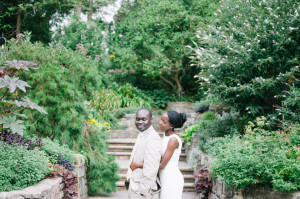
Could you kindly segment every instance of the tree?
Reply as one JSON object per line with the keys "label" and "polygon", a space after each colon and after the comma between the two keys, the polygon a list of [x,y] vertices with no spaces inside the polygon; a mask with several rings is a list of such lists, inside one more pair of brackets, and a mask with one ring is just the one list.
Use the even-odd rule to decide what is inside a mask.
{"label": "tree", "polygon": [[[3,0],[0,5],[0,30],[5,37],[9,39],[22,32],[27,31],[31,31],[33,34],[33,40],[41,40],[47,44],[50,40],[50,21],[56,19],[52,17],[56,13],[68,13],[74,6],[77,0],[60,1],[58,0],[43,1],[41,0],[25,0],[17,1]],[[37,26],[37,21],[39,22]]]}
{"label": "tree", "polygon": [[[178,0],[173,1],[165,0],[145,0],[143,1],[137,1],[134,6],[123,10],[119,15],[119,19],[116,23],[116,29],[115,34],[111,34],[112,40],[110,48],[112,64],[111,68],[117,68],[124,71],[132,69],[136,71],[136,78],[144,79],[151,78],[155,80],[158,78],[174,90],[179,96],[184,91],[182,79],[187,75],[191,75],[188,81],[192,81],[192,75],[197,73],[197,69],[190,66],[189,59],[191,52],[185,45],[192,45],[192,41],[196,39],[196,27],[202,17],[196,15],[195,10],[183,2]],[[200,3],[196,6],[200,7]]]}

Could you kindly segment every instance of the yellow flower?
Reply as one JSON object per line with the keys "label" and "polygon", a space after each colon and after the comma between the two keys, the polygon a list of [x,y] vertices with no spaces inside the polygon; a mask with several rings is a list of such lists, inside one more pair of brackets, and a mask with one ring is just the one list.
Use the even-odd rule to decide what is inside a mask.
{"label": "yellow flower", "polygon": [[91,124],[97,124],[97,121],[94,119],[90,120],[87,121]]}
{"label": "yellow flower", "polygon": [[162,74],[162,71],[159,71],[159,74]]}
{"label": "yellow flower", "polygon": [[109,58],[115,58],[115,55],[110,55]]}
{"label": "yellow flower", "polygon": [[103,126],[106,127],[107,130],[110,130],[110,124],[107,122],[103,123]]}

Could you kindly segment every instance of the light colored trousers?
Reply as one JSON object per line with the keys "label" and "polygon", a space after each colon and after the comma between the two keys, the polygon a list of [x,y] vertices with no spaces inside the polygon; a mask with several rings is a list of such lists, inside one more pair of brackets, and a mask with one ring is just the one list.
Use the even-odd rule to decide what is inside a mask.
{"label": "light colored trousers", "polygon": [[158,195],[160,194],[155,193],[154,195],[150,194],[146,196],[142,196],[139,194],[138,194],[135,192],[129,187],[128,193],[129,199],[158,199],[159,197]]}

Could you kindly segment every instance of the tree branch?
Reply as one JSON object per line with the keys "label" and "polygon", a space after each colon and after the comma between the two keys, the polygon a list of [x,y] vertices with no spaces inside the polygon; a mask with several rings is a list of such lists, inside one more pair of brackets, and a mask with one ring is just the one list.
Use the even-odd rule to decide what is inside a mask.
{"label": "tree branch", "polygon": [[14,113],[24,110],[24,109],[28,107],[23,107],[23,108],[13,112],[2,115],[0,115],[0,117],[2,117],[13,114]]}
{"label": "tree branch", "polygon": [[175,89],[175,85],[170,81],[166,79],[161,75],[160,74],[160,78],[167,83],[174,89]]}
{"label": "tree branch", "polygon": [[[5,97],[9,89],[7,88],[6,92],[5,93],[0,99],[1,100]],[[1,92],[1,88],[0,90]]]}

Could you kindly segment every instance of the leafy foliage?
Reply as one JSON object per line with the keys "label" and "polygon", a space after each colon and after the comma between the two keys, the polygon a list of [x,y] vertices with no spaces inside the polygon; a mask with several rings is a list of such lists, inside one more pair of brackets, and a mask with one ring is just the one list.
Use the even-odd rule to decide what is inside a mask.
{"label": "leafy foliage", "polygon": [[299,86],[299,35],[299,2],[295,0],[243,1],[221,1],[219,10],[215,12],[216,18],[215,20],[206,25],[199,27],[197,46],[194,50],[195,55],[192,59],[201,69],[198,78],[201,85],[205,90],[222,100],[225,105],[233,107],[240,111],[242,115],[246,114],[254,116],[265,115],[274,111],[274,106],[281,104],[282,99],[276,98],[283,90],[287,90],[287,86],[283,83],[295,82],[295,87]]}
{"label": "leafy foliage", "polygon": [[[122,82],[125,80],[133,82],[134,85],[149,90],[153,89],[153,84],[158,86],[154,88],[170,88],[180,96],[184,90],[193,88],[194,83],[192,79],[197,70],[196,68],[191,69],[189,56],[192,52],[184,46],[192,44],[192,40],[196,39],[196,28],[202,17],[206,16],[209,13],[201,13],[200,8],[206,1],[190,1],[148,0],[143,1],[137,1],[133,7],[124,8],[118,15],[119,19],[116,23],[116,34],[111,35],[112,39],[110,47],[112,67],[124,72],[126,70],[134,69],[135,74],[123,74],[118,80]],[[187,6],[192,3],[194,7]]]}
{"label": "leafy foliage", "polygon": [[151,98],[154,102],[154,107],[158,109],[165,109],[167,106],[168,102],[175,101],[176,101],[176,97],[167,91],[168,90],[162,89],[156,89],[152,90],[144,91],[145,94]]}
{"label": "leafy foliage", "polygon": [[213,183],[209,175],[208,167],[210,167],[206,165],[204,166],[203,166],[198,170],[195,173],[196,182],[195,183],[196,189],[196,193],[199,194],[201,193],[202,194],[206,197],[208,196],[208,191],[211,191],[213,184]]}
{"label": "leafy foliage", "polygon": [[137,89],[131,85],[130,84],[120,85],[113,83],[110,87],[110,88],[103,89],[98,93],[94,93],[94,100],[92,100],[92,107],[93,107],[101,114],[99,115],[103,115],[105,111],[111,111],[116,109],[134,107],[145,107],[150,108],[152,103],[152,100],[141,92],[141,90]]}
{"label": "leafy foliage", "polygon": [[[10,61],[6,61],[4,65],[0,69],[0,94],[2,94],[0,101],[2,110],[0,112],[0,125],[2,125],[2,128],[7,128],[12,130],[12,132],[16,132],[22,135],[25,128],[23,124],[23,120],[17,120],[16,116],[20,116],[25,117],[16,113],[28,108],[37,110],[41,113],[47,114],[47,112],[41,107],[27,99],[21,98],[22,101],[19,100],[16,89],[17,88],[26,93],[26,87],[31,87],[24,81],[18,79],[20,78],[13,78],[17,70],[24,70],[29,71],[29,68],[38,69],[35,67],[36,64],[32,62],[19,60],[20,61],[14,60]],[[17,98],[18,100],[11,101],[3,99],[8,97],[8,91],[11,93],[16,93],[15,96],[9,98]],[[1,92],[3,88],[6,88],[6,92]],[[20,109],[15,109],[18,107],[23,107]]]}
{"label": "leafy foliage", "polygon": [[286,86],[287,84],[290,88],[287,90],[283,90],[281,95],[275,96],[281,100],[282,100],[281,105],[276,105],[275,113],[269,115],[271,122],[277,126],[287,128],[291,123],[300,124],[300,118],[299,114],[300,110],[300,91],[299,87],[296,87],[294,83],[293,83],[288,84],[287,82]]}
{"label": "leafy foliage", "polygon": [[192,138],[193,134],[198,133],[200,125],[199,127],[199,124],[194,124],[192,125],[187,127],[187,128],[180,132],[180,135],[182,139],[186,141],[189,146],[191,143]]}
{"label": "leafy foliage", "polygon": [[[106,82],[105,72],[98,68],[98,60],[87,60],[86,57],[65,48],[53,47],[46,47],[38,43],[33,44],[22,41],[18,43],[11,43],[7,56],[11,60],[15,59],[20,60],[32,60],[40,66],[40,69],[34,73],[28,74],[21,72],[17,74],[27,81],[29,85],[37,85],[32,89],[29,97],[45,107],[49,115],[43,116],[31,112],[27,113],[28,119],[27,123],[29,132],[41,136],[51,138],[44,140],[45,144],[41,149],[61,155],[63,159],[69,160],[73,164],[72,157],[67,157],[72,154],[66,153],[66,149],[58,148],[49,141],[50,139],[59,140],[70,146],[73,150],[84,154],[89,159],[94,161],[88,161],[88,173],[97,171],[98,175],[91,175],[88,180],[94,186],[90,186],[94,192],[111,192],[115,190],[115,182],[119,180],[117,173],[118,168],[111,158],[108,158],[106,154],[107,148],[105,143],[106,135],[94,135],[94,133],[86,131],[85,124],[90,115],[90,107],[86,102],[93,99],[93,91],[97,90],[101,90]],[[97,148],[95,152],[91,151],[91,148]],[[83,132],[87,134],[84,137]]]}
{"label": "leafy foliage", "polygon": [[71,199],[78,196],[79,187],[78,186],[78,179],[76,175],[73,171],[67,169],[63,166],[60,166],[55,164],[51,166],[50,167],[51,173],[46,177],[50,178],[57,177],[62,177],[62,181],[64,185],[63,190],[64,196],[63,194],[63,199]]}
{"label": "leafy foliage", "polygon": [[79,21],[75,19],[73,19],[70,24],[69,26],[64,27],[60,30],[56,31],[54,35],[53,41],[55,44],[62,45],[65,47],[74,51],[79,50],[79,46],[78,44],[82,45],[81,49],[85,48],[87,50],[81,51],[77,51],[80,53],[84,55],[91,56],[91,58],[96,59],[100,59],[100,55],[103,54],[102,49],[98,47],[101,46],[103,38],[101,33],[104,29],[103,24],[98,23],[94,22],[90,22],[88,23]]}
{"label": "leafy foliage", "polygon": [[[38,43],[34,44],[24,42],[17,45],[12,42],[7,56],[13,59],[22,59],[32,60],[41,67],[34,73],[29,74],[22,72],[18,74],[30,84],[35,86],[27,96],[45,107],[49,115],[42,115],[32,112],[26,114],[28,117],[28,131],[36,134],[62,140],[66,140],[71,146],[72,141],[77,139],[81,132],[84,121],[88,118],[88,113],[83,102],[91,98],[92,91],[101,86],[101,77],[97,70],[97,62],[87,60],[82,56],[62,48],[57,48],[45,47]],[[22,98],[22,93],[17,94]]]}
{"label": "leafy foliage", "polygon": [[81,135],[82,139],[77,142],[76,149],[83,151],[88,160],[87,171],[89,194],[94,194],[106,192],[109,193],[116,191],[115,182],[120,179],[117,173],[118,169],[118,165],[114,161],[114,156],[107,156],[106,152],[108,148],[108,143],[105,141],[108,135],[108,133],[102,128],[97,128],[97,126],[93,126],[89,124],[85,124],[85,128]]}
{"label": "leafy foliage", "polygon": [[52,140],[48,138],[43,138],[42,140],[43,144],[40,149],[46,153],[51,156],[56,155],[58,156],[55,158],[58,164],[61,165],[60,162],[65,166],[67,165],[63,164],[64,161],[68,166],[70,161],[71,165],[69,168],[67,167],[66,167],[67,169],[72,170],[72,169],[68,169],[71,168],[73,165],[74,167],[75,162],[74,151],[70,150],[67,144],[59,144],[61,143],[57,140]]}
{"label": "leafy foliage", "polygon": [[36,148],[37,146],[38,148],[41,147],[43,145],[42,138],[41,138],[36,137],[35,139],[30,139],[24,136],[22,136],[17,133],[13,133],[5,129],[3,129],[0,133],[0,141],[1,141],[9,145],[15,146],[16,145],[22,146],[27,148],[27,150],[32,150]]}
{"label": "leafy foliage", "polygon": [[0,191],[5,191],[20,190],[31,185],[35,184],[41,180],[44,179],[49,170],[47,163],[47,157],[46,159],[45,154],[37,149],[29,150],[22,146],[11,146],[3,142],[0,142],[0,160],[1,158],[0,165]]}
{"label": "leafy foliage", "polygon": [[292,126],[288,129],[275,131],[266,130],[265,118],[258,118],[257,123],[249,123],[246,129],[246,133],[242,139],[235,135],[232,139],[224,138],[219,138],[217,142],[211,141],[215,143],[209,147],[209,153],[215,157],[215,161],[210,165],[209,170],[213,179],[219,178],[220,180],[228,185],[232,185],[237,188],[245,188],[250,185],[254,185],[267,187],[271,187],[275,190],[288,191],[299,190],[300,186],[299,180],[300,176],[299,148],[292,144],[295,137],[299,136],[299,127]]}

